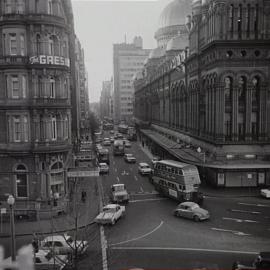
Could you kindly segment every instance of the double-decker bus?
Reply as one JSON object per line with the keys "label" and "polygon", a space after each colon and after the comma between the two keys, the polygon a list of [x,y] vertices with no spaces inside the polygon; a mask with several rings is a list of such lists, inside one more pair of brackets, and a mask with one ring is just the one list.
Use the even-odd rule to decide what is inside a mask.
{"label": "double-decker bus", "polygon": [[125,149],[123,140],[115,140],[114,143],[113,148],[113,152],[114,156],[120,155],[123,156],[125,154],[124,147]]}
{"label": "double-decker bus", "polygon": [[121,123],[118,127],[118,131],[121,133],[126,134],[128,133],[128,125],[122,124]]}
{"label": "double-decker bus", "polygon": [[110,161],[109,156],[109,150],[105,148],[101,148],[97,150],[97,158],[100,164],[101,163],[107,163],[109,166]]}
{"label": "double-decker bus", "polygon": [[158,192],[163,195],[177,200],[181,202],[188,201],[192,201],[198,203],[202,203],[203,199],[202,193],[198,191],[201,182],[200,179],[198,170],[196,166],[176,161],[170,160],[163,160],[155,162],[155,163],[151,179],[152,182]]}

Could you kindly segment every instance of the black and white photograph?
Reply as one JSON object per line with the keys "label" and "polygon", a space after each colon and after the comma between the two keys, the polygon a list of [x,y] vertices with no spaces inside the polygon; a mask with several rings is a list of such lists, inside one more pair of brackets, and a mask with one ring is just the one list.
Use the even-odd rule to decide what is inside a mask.
{"label": "black and white photograph", "polygon": [[0,270],[231,270],[270,270],[270,0],[0,0]]}

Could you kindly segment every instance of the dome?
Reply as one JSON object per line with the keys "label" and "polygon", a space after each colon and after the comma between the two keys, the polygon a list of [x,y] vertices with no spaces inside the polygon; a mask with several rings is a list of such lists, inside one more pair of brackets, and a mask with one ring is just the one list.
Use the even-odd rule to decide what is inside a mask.
{"label": "dome", "polygon": [[188,40],[187,36],[186,38],[182,36],[177,36],[173,38],[167,43],[166,51],[180,50],[184,50],[188,45]]}
{"label": "dome", "polygon": [[185,23],[185,19],[188,14],[191,14],[191,1],[189,0],[174,0],[174,1],[167,5],[164,9],[159,18],[158,29],[176,25],[184,25]]}
{"label": "dome", "polygon": [[163,48],[162,47],[158,47],[154,49],[150,52],[149,57],[149,59],[155,59],[160,58],[165,55],[165,52]]}

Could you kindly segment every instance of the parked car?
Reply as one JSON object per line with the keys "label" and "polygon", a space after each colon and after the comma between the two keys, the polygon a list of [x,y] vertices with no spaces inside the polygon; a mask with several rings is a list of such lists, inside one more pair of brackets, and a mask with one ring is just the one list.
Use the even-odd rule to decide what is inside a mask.
{"label": "parked car", "polygon": [[134,154],[126,153],[124,156],[124,160],[129,163],[136,163],[136,158],[132,155]]}
{"label": "parked car", "polygon": [[122,203],[120,202],[128,203],[129,201],[129,195],[126,188],[124,184],[115,184],[111,186],[111,199],[113,203]]}
{"label": "parked car", "polygon": [[100,174],[107,173],[109,173],[109,165],[108,167],[107,163],[99,163],[99,166]]}
{"label": "parked car", "polygon": [[113,143],[114,141],[114,137],[112,135],[110,138],[110,142]]}
{"label": "parked car", "polygon": [[261,189],[260,192],[261,196],[266,198],[270,198],[270,189]]}
{"label": "parked car", "polygon": [[119,220],[123,215],[124,217],[125,210],[125,206],[121,206],[118,204],[109,204],[104,207],[103,208],[102,212],[95,218],[95,222],[101,224],[109,224],[114,225],[118,219]]}
{"label": "parked car", "polygon": [[111,144],[111,142],[109,138],[107,139],[109,140],[104,140],[103,143],[104,146],[110,146]]}
{"label": "parked car", "polygon": [[110,132],[110,134],[114,134],[114,130],[110,130],[109,134]]}
{"label": "parked car", "polygon": [[262,270],[262,269],[269,270],[270,268],[270,252],[260,252],[254,260],[253,262],[247,262],[244,264],[238,261],[234,262],[232,268],[234,270],[240,270],[244,269],[249,270],[257,270],[255,269]]}
{"label": "parked car", "polygon": [[200,207],[197,203],[191,202],[182,202],[184,203],[180,203],[174,211],[174,215],[178,217],[182,217],[190,219],[192,219],[195,221],[200,221],[205,220],[210,218],[209,212],[206,210]]}
{"label": "parked car", "polygon": [[85,241],[78,240],[75,242],[72,237],[66,234],[62,235],[55,235],[47,236],[42,242],[41,240],[40,248],[46,250],[52,250],[56,254],[65,255],[73,253],[76,247],[79,255],[83,255],[86,251],[88,247],[88,243],[89,242]]}
{"label": "parked car", "polygon": [[125,148],[131,148],[131,144],[129,140],[124,140],[123,143],[124,141]]}
{"label": "parked car", "polygon": [[151,174],[152,170],[148,164],[146,163],[139,163],[138,170],[139,173],[143,175],[147,175]]}

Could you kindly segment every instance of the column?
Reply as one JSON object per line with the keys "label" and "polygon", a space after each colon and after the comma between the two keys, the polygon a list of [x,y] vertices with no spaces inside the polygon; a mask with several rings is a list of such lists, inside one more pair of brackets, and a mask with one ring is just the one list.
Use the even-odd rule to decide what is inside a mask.
{"label": "column", "polygon": [[260,102],[260,109],[259,116],[260,114],[259,120],[260,118],[259,129],[259,140],[264,140],[266,139],[267,127],[267,85],[262,83],[261,87]]}
{"label": "column", "polygon": [[233,90],[232,105],[232,141],[237,141],[238,139],[238,88],[237,86],[233,86]]}
{"label": "column", "polygon": [[252,90],[254,86],[252,84],[248,84],[247,86],[246,97],[246,107],[245,124],[245,140],[247,141],[251,141],[252,139],[252,127],[251,123],[252,105]]}

